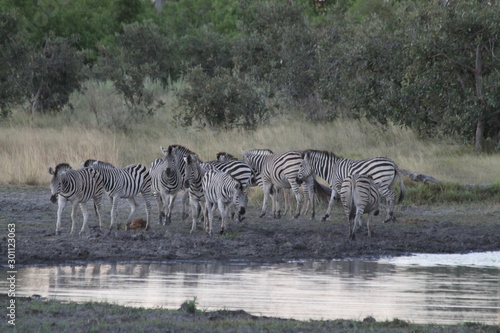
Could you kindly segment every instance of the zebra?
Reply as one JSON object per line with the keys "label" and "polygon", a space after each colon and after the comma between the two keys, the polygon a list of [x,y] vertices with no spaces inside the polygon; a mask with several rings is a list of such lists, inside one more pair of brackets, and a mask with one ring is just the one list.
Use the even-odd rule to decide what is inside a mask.
{"label": "zebra", "polygon": [[373,217],[379,214],[379,205],[380,197],[378,185],[373,180],[371,176],[356,174],[350,175],[343,179],[340,191],[340,196],[344,211],[348,219],[349,227],[349,237],[351,240],[355,238],[355,233],[358,227],[361,227],[361,218],[364,213],[368,214],[367,226],[368,230],[368,236],[371,237],[370,223]]}
{"label": "zebra", "polygon": [[97,170],[90,168],[82,168],[74,171],[68,163],[60,163],[55,168],[49,167],[48,171],[52,176],[50,183],[51,195],[50,199],[52,203],[58,203],[56,227],[56,235],[60,235],[61,218],[62,212],[68,201],[72,203],[72,209],[71,216],[72,224],[70,234],[73,235],[75,224],[75,213],[77,205],[79,205],[83,215],[83,224],[79,236],[85,230],[88,218],[88,212],[86,202],[92,198],[94,202],[94,206],[99,222],[99,228],[102,229],[102,222],[100,212],[102,196],[104,192],[103,179]]}
{"label": "zebra", "polygon": [[378,186],[381,194],[387,201],[387,214],[384,223],[394,220],[394,207],[395,195],[393,191],[397,178],[400,177],[400,194],[398,202],[401,202],[405,195],[406,191],[402,176],[396,163],[385,157],[379,157],[357,160],[337,157],[334,153],[324,151],[312,150],[304,151],[304,158],[297,176],[297,181],[300,182],[314,174],[324,179],[330,186],[332,191],[326,214],[322,219],[324,222],[330,215],[331,211],[336,194],[340,192],[342,180],[349,175],[358,174],[370,175]]}
{"label": "zebra", "polygon": [[123,198],[127,199],[131,210],[127,219],[127,224],[129,223],[136,210],[137,204],[134,198],[140,193],[144,199],[146,210],[146,231],[149,227],[151,207],[151,178],[146,166],[139,164],[132,164],[122,168],[115,168],[112,164],[97,160],[89,159],[83,163],[83,167],[90,167],[98,170],[103,178],[105,191],[107,192],[111,202],[111,217],[110,230],[112,229],[116,220],[117,198]]}
{"label": "zebra", "polygon": [[212,235],[213,213],[216,204],[222,217],[220,233],[223,234],[225,231],[227,226],[228,210],[231,205],[235,205],[237,207],[239,215],[244,215],[245,213],[247,202],[247,197],[242,184],[226,173],[218,170],[208,170],[203,177],[202,182],[203,191],[205,196],[206,209],[206,213],[208,216],[208,233]]}
{"label": "zebra", "polygon": [[[192,225],[190,233],[193,233],[196,229],[197,221],[200,216],[200,211],[205,212],[205,200],[202,183],[203,177],[206,172],[200,165],[200,161],[196,154],[191,154],[183,158],[186,166],[185,168],[186,180],[189,184],[189,196],[191,208],[192,216]],[[208,221],[205,217],[205,229],[208,230]]]}
{"label": "zebra", "polygon": [[207,171],[212,169],[216,169],[225,172],[229,174],[243,185],[245,189],[256,184],[255,174],[251,166],[246,163],[242,161],[236,160],[226,160],[222,161],[216,160],[214,161],[204,162],[200,162],[201,167]]}
{"label": "zebra", "polygon": [[186,165],[183,158],[195,153],[190,150],[182,145],[175,144],[168,147],[173,147],[178,163],[178,165],[182,179],[182,185],[181,189],[185,190],[184,194],[182,198],[182,208],[181,219],[184,220],[188,217],[187,210],[187,206],[189,195],[187,190],[189,186],[188,182],[186,180],[186,175],[185,171]]}
{"label": "zebra", "polygon": [[[291,188],[296,198],[297,206],[294,218],[300,216],[302,204],[302,196],[300,192],[300,184],[297,183],[297,173],[303,158],[301,151],[291,151],[281,154],[273,154],[272,150],[264,149],[256,149],[248,151],[241,150],[245,161],[262,177],[262,187],[264,194],[263,205],[260,217],[264,216],[266,212],[267,201],[270,195],[272,195],[273,205],[273,215],[276,219],[281,217],[278,197],[273,195],[274,190],[279,191],[281,189]],[[312,206],[312,220],[315,216],[314,187],[314,175],[310,175],[305,181],[304,191]]]}
{"label": "zebra", "polygon": [[164,158],[159,158],[152,162],[150,169],[150,173],[152,181],[151,188],[154,196],[156,197],[159,211],[159,224],[166,224],[171,222],[172,211],[176,196],[183,186],[183,178],[181,174],[179,166],[180,162],[177,157],[176,148],[170,145],[167,149],[160,147],[164,155]]}

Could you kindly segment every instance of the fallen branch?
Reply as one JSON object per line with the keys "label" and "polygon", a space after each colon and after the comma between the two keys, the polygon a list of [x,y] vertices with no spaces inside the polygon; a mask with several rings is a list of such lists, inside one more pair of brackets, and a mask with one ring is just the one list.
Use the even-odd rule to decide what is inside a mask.
{"label": "fallen branch", "polygon": [[435,178],[434,177],[422,174],[413,173],[413,172],[403,169],[400,170],[403,175],[407,176],[411,179],[416,182],[431,183],[439,183],[440,181]]}

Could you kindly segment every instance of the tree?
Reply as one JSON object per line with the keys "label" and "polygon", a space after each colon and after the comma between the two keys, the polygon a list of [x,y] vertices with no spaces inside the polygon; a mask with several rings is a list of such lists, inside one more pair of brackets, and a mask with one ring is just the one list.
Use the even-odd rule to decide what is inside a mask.
{"label": "tree", "polygon": [[26,98],[31,102],[32,113],[42,113],[46,111],[59,111],[68,103],[70,94],[74,91],[80,89],[84,75],[82,70],[83,64],[84,54],[72,48],[68,39],[59,37],[49,36],[44,41],[43,49],[32,53],[29,68],[31,75],[28,85]]}
{"label": "tree", "polygon": [[25,84],[28,79],[29,74],[27,70],[29,58],[29,45],[20,29],[20,25],[17,19],[9,14],[0,14],[0,114],[3,118],[8,115],[10,106],[22,102]]}

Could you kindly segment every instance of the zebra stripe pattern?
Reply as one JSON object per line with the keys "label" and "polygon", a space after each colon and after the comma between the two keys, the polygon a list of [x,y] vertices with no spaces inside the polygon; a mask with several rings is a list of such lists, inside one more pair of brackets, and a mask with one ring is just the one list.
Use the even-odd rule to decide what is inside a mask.
{"label": "zebra stripe pattern", "polygon": [[253,169],[246,163],[242,161],[234,160],[216,161],[205,162],[201,163],[201,167],[207,171],[210,170],[216,169],[227,173],[242,184],[245,189],[255,184],[255,175]]}
{"label": "zebra stripe pattern", "polygon": [[330,215],[333,204],[336,194],[340,192],[342,182],[345,177],[356,174],[369,175],[379,187],[380,193],[387,201],[387,214],[384,222],[388,222],[394,220],[394,216],[393,212],[394,208],[395,196],[393,189],[399,176],[401,193],[400,191],[399,203],[403,199],[406,191],[399,169],[395,162],[385,157],[379,157],[360,160],[341,158],[330,152],[313,150],[309,150],[304,152],[304,158],[297,176],[297,181],[302,181],[312,175],[316,175],[327,181],[332,190],[331,196],[326,213],[322,220],[325,221]]}
{"label": "zebra stripe pattern", "polygon": [[129,165],[124,168],[115,168],[112,164],[96,160],[88,160],[83,163],[83,167],[90,167],[99,171],[104,181],[104,187],[110,198],[111,204],[111,216],[110,231],[115,224],[116,219],[117,201],[118,198],[125,198],[129,203],[131,210],[126,221],[128,225],[137,208],[135,197],[140,194],[144,197],[146,212],[146,229],[148,229],[150,216],[151,206],[150,200],[151,194],[151,178],[146,166],[139,164],[135,164]]}
{"label": "zebra stripe pattern", "polygon": [[[200,217],[200,213],[201,211],[205,212],[205,198],[203,190],[203,182],[202,184],[203,177],[206,171],[200,166],[200,162],[198,158],[195,154],[191,154],[184,158],[186,169],[185,167],[186,179],[189,184],[189,191],[188,189],[190,203],[191,207],[192,221],[191,233],[193,233],[196,229],[197,222]],[[208,227],[208,222],[205,217],[205,229],[209,228]]]}
{"label": "zebra stripe pattern", "polygon": [[[272,151],[265,149],[256,149],[258,150],[243,151],[244,161],[250,165],[262,178],[262,186],[264,194],[263,206],[260,217],[264,216],[266,212],[267,201],[270,195],[272,195],[273,205],[273,216],[277,218],[281,218],[281,212],[279,206],[279,201],[276,195],[273,195],[273,190],[277,191],[284,189],[291,188],[296,197],[297,205],[296,211],[294,218],[300,216],[302,205],[302,196],[300,192],[300,185],[297,181],[297,174],[303,158],[301,151],[292,151],[281,154],[273,154]],[[312,208],[312,220],[315,216],[314,189],[314,176],[310,175],[305,178],[304,192],[309,199]]]}
{"label": "zebra stripe pattern", "polygon": [[215,205],[218,207],[222,218],[220,233],[223,234],[227,227],[228,212],[232,204],[236,206],[240,215],[244,215],[247,202],[247,197],[243,188],[242,184],[237,181],[228,174],[218,170],[208,170],[203,177],[202,183],[206,204],[206,209],[208,216],[208,233],[212,234],[213,217],[214,213]]}
{"label": "zebra stripe pattern", "polygon": [[75,212],[78,205],[80,206],[83,216],[83,223],[82,228],[79,234],[81,235],[86,227],[88,219],[88,212],[86,202],[92,198],[94,202],[94,206],[99,222],[99,227],[102,228],[102,222],[100,212],[102,196],[104,192],[103,180],[98,171],[91,168],[85,168],[73,170],[69,164],[65,163],[60,163],[53,170],[50,166],[48,171],[52,176],[50,186],[52,195],[50,199],[53,203],[57,202],[58,204],[56,227],[56,234],[60,235],[61,220],[62,212],[68,201],[72,203],[72,209],[71,216],[72,224],[70,234],[73,235],[75,224]]}
{"label": "zebra stripe pattern", "polygon": [[361,227],[362,223],[361,219],[363,214],[366,213],[369,215],[367,220],[368,236],[371,237],[370,223],[374,215],[378,215],[379,211],[378,209],[380,198],[377,184],[375,184],[371,176],[356,174],[345,177],[341,185],[340,196],[346,217],[347,215],[349,226],[349,239],[354,239],[357,228]]}
{"label": "zebra stripe pattern", "polygon": [[[187,190],[189,186],[187,182],[186,175],[186,164],[183,158],[195,153],[190,150],[182,145],[175,144],[170,146],[169,145],[169,149],[171,146],[178,162],[178,166],[182,179],[182,189]],[[184,220],[188,217],[187,210],[187,205],[189,196],[186,190],[182,198],[182,208],[181,219]]]}
{"label": "zebra stripe pattern", "polygon": [[183,178],[180,172],[179,163],[174,147],[169,146],[167,150],[161,147],[164,157],[153,161],[150,168],[150,173],[152,181],[152,191],[157,200],[159,212],[159,224],[166,224],[171,222],[171,218],[173,207],[177,194],[183,186]]}

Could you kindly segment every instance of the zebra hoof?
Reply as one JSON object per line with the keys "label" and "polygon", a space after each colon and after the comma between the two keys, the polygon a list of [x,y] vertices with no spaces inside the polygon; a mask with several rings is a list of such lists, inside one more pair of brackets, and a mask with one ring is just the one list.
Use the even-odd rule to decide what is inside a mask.
{"label": "zebra hoof", "polygon": [[324,222],[328,219],[329,215],[330,214],[326,214],[321,220],[323,222]]}
{"label": "zebra hoof", "polygon": [[259,216],[259,218],[261,218],[265,216],[265,213],[261,213]]}
{"label": "zebra hoof", "polygon": [[293,219],[297,219],[300,215],[301,214],[298,214],[294,215]]}
{"label": "zebra hoof", "polygon": [[60,230],[56,230],[55,234],[56,236],[60,236],[61,235],[61,231]]}

